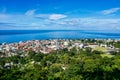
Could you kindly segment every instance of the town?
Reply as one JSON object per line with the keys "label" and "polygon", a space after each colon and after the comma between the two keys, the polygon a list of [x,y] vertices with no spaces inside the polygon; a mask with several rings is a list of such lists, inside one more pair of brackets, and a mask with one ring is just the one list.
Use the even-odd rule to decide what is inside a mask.
{"label": "town", "polygon": [[[96,74],[97,72],[101,74],[102,74],[106,73],[108,76],[111,70],[111,75],[114,75],[117,80],[119,80],[120,79],[118,75],[117,77],[116,74],[120,74],[116,72],[119,72],[120,56],[120,40],[114,39],[116,40],[110,39],[51,39],[47,40],[35,40],[23,41],[11,43],[2,43],[0,46],[0,76],[3,75],[0,78],[2,80],[12,78],[9,80],[13,80],[19,79],[24,80],[22,79],[37,80],[57,80],[55,79],[62,80],[64,77],[64,80],[85,80],[83,79],[87,76],[85,75],[91,75],[100,76],[101,80],[106,80],[109,78],[107,76],[106,79],[104,79],[103,75]],[[76,75],[78,76],[80,77],[76,77]],[[99,76],[96,80],[98,80]]]}
{"label": "town", "polygon": [[[74,47],[82,49],[88,48],[92,48],[90,49],[100,51],[108,53],[115,52],[119,52],[119,48],[115,46],[114,47],[115,43],[119,44],[117,43],[120,42],[120,40],[116,40],[106,39],[102,40],[98,39],[88,39],[80,40],[64,39],[52,39],[54,40],[50,39],[52,40],[33,40],[25,41],[21,41],[17,43],[18,42],[14,43],[8,43],[10,44],[5,43],[2,43],[0,46],[0,52],[5,53],[4,56],[8,57],[16,55],[16,53],[25,53],[29,51],[35,51],[36,53],[39,52],[46,54],[48,54],[53,51],[65,49],[63,48],[67,48],[69,50],[73,48]],[[2,53],[1,55],[0,53],[0,57],[3,57]],[[27,55],[26,53],[24,56]],[[23,55],[24,54],[20,55],[23,56]]]}

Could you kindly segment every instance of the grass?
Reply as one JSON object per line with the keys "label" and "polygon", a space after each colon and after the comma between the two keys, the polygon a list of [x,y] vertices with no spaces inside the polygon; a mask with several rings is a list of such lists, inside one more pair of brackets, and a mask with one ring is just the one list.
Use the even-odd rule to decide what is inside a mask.
{"label": "grass", "polygon": [[114,56],[108,53],[105,53],[100,55],[103,57],[106,57],[111,58]]}
{"label": "grass", "polygon": [[103,52],[107,50],[106,48],[102,47],[97,47],[92,50],[100,51],[104,51]]}
{"label": "grass", "polygon": [[[93,49],[93,50],[105,52],[107,49],[108,48],[101,47],[97,47]],[[105,53],[100,55],[103,57],[107,57],[110,58],[114,56],[109,53]]]}

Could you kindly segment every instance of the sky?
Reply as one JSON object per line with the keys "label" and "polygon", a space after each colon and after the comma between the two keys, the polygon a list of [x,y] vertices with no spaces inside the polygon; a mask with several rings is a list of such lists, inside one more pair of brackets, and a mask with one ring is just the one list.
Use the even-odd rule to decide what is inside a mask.
{"label": "sky", "polygon": [[0,0],[0,30],[120,30],[120,0]]}

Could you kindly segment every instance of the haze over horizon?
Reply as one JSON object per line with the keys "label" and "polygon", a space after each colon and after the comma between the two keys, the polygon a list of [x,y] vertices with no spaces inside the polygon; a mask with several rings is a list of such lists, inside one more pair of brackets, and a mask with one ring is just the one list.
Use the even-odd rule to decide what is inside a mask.
{"label": "haze over horizon", "polygon": [[120,30],[120,0],[106,0],[102,1],[94,0],[0,0],[0,30],[41,30],[114,30],[112,31]]}

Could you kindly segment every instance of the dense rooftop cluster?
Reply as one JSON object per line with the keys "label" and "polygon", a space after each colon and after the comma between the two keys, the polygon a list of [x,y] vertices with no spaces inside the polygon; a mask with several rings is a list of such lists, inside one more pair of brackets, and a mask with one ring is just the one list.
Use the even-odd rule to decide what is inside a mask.
{"label": "dense rooftop cluster", "polygon": [[[5,53],[5,54],[8,58],[8,56],[16,55],[16,53],[25,53],[29,51],[41,52],[46,54],[51,52],[55,50],[58,50],[66,48],[70,50],[70,49],[74,47],[81,48],[83,49],[88,47],[94,49],[98,47],[104,47],[105,49],[101,51],[105,52],[118,51],[118,48],[114,48],[116,47],[112,44],[114,43],[110,44],[108,44],[106,43],[112,42],[119,42],[119,40],[105,40],[100,43],[101,40],[93,40],[96,42],[92,42],[92,40],[87,40],[89,39],[83,40],[64,40],[60,39],[58,40],[37,40],[25,41],[21,41],[17,43],[12,43],[6,44],[8,43],[2,43],[0,46],[0,52]],[[2,58],[2,55],[1,56]]]}

